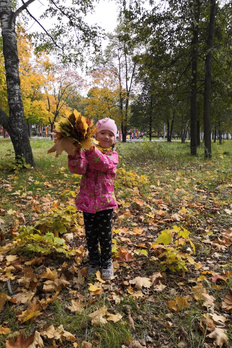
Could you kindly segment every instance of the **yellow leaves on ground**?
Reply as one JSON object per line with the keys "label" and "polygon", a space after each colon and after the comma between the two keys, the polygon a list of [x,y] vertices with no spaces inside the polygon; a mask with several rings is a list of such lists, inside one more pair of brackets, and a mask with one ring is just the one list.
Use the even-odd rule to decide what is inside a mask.
{"label": "yellow leaves on ground", "polygon": [[106,306],[103,306],[98,310],[90,314],[89,317],[93,326],[98,326],[103,325],[107,323],[107,321],[111,321],[116,322],[120,321],[122,319],[122,315],[119,313],[113,314],[108,312],[108,310]]}
{"label": "yellow leaves on ground", "polygon": [[209,309],[210,308],[214,308],[214,306],[215,298],[207,293],[207,291],[203,286],[201,283],[192,288],[193,294],[194,292],[194,297],[197,301],[201,301],[203,304],[203,306]]}
{"label": "yellow leaves on ground", "polygon": [[4,335],[8,335],[11,331],[10,329],[2,326],[0,326],[0,334]]}
{"label": "yellow leaves on ground", "polygon": [[56,152],[56,157],[58,157],[64,150],[70,155],[74,156],[77,152],[78,148],[82,147],[84,149],[89,149],[96,141],[92,138],[96,130],[96,128],[91,120],[83,116],[75,110],[70,115],[66,117],[62,117],[60,121],[55,124],[56,131],[57,131],[56,135],[55,144],[53,147],[48,150],[48,153]]}
{"label": "yellow leaves on ground", "polygon": [[47,337],[49,339],[53,339],[62,341],[65,338],[67,341],[71,342],[75,342],[76,340],[75,336],[73,335],[69,332],[65,330],[64,331],[63,325],[61,325],[57,328],[54,327],[54,325],[50,325],[49,327],[41,331],[40,332],[41,336]]}
{"label": "yellow leaves on ground", "polygon": [[43,329],[39,332],[37,331],[26,339],[24,339],[23,334],[20,334],[15,341],[6,340],[6,348],[41,348],[45,347],[42,338],[53,340],[54,344],[53,343],[54,348],[59,346],[55,345],[55,341],[62,342],[65,340],[71,342],[75,342],[76,340],[75,336],[73,335],[69,332],[65,330],[64,331],[63,325],[61,325],[57,328],[54,327],[54,325],[51,325],[46,328]]}
{"label": "yellow leaves on ground", "polygon": [[72,299],[71,302],[71,306],[66,307],[72,312],[77,313],[82,313],[84,311],[84,307],[83,302],[82,303],[79,299],[77,300]]}
{"label": "yellow leaves on ground", "polygon": [[176,300],[169,300],[168,302],[168,306],[169,308],[174,310],[175,311],[180,311],[185,309],[189,307],[189,305],[188,301],[186,297],[182,297],[178,296],[177,295]]}

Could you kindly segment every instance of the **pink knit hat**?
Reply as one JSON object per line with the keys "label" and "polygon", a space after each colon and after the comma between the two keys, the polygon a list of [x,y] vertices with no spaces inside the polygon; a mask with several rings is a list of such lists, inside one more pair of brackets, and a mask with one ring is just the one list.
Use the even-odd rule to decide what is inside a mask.
{"label": "pink knit hat", "polygon": [[99,120],[96,125],[97,129],[96,134],[101,131],[103,130],[107,130],[112,132],[116,139],[117,127],[114,120],[109,118],[105,118],[100,120]]}

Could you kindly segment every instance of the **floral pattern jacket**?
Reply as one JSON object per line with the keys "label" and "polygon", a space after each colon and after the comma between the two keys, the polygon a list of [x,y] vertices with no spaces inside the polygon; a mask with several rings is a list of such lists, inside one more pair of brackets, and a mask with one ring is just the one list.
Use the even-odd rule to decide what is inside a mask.
{"label": "floral pattern jacket", "polygon": [[115,150],[111,150],[103,154],[95,145],[88,150],[82,151],[74,157],[69,155],[68,158],[68,165],[71,173],[80,174],[82,176],[79,193],[76,198],[76,206],[78,210],[89,213],[95,213],[104,210],[117,208],[117,202],[115,197],[113,184],[115,179],[118,161],[118,155]]}

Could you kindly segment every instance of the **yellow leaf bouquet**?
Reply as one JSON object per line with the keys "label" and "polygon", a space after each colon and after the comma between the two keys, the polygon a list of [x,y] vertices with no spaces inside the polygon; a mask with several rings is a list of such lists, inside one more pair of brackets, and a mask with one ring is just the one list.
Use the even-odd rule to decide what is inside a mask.
{"label": "yellow leaf bouquet", "polygon": [[78,148],[89,149],[96,142],[93,136],[96,132],[96,128],[91,120],[83,116],[75,110],[67,117],[62,117],[60,121],[55,124],[56,135],[55,136],[55,145],[48,150],[48,153],[56,152],[56,158],[64,151],[71,155],[75,155]]}

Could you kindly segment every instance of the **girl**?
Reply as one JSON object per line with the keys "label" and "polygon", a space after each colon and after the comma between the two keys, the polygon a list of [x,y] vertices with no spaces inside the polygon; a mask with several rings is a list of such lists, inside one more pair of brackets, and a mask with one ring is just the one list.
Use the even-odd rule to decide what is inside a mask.
{"label": "girl", "polygon": [[102,279],[111,279],[113,276],[112,251],[112,223],[113,209],[117,207],[117,203],[115,198],[113,185],[116,173],[118,161],[118,155],[114,147],[116,138],[117,128],[113,119],[105,118],[97,122],[96,140],[98,141],[99,145],[91,147],[89,150],[81,151],[74,156],[68,154],[68,164],[71,173],[81,174],[82,176],[80,187],[80,191],[76,199],[76,208],[83,211],[86,237],[89,256],[89,264],[88,277],[93,276],[97,270],[101,269],[101,273]]}

